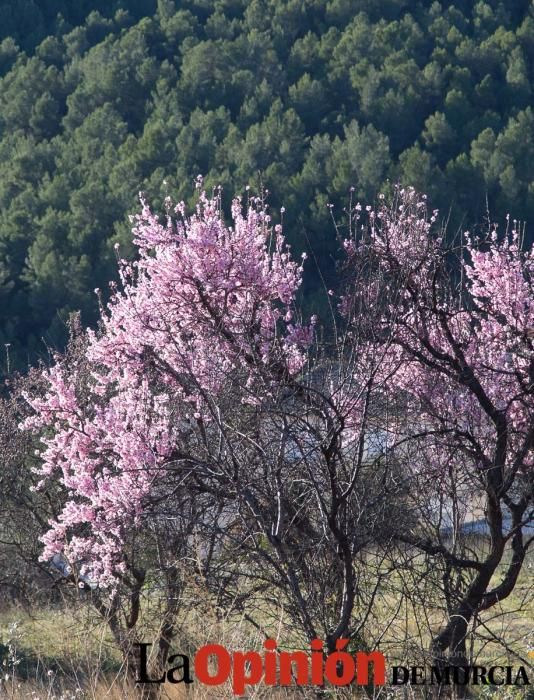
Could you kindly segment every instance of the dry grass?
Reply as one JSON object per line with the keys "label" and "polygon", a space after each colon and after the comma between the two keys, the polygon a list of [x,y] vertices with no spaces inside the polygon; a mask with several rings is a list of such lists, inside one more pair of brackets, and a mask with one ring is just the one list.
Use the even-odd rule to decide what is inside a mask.
{"label": "dry grass", "polygon": [[[0,642],[8,647],[8,658],[4,658],[0,683],[0,699],[10,700],[133,700],[137,697],[134,687],[125,683],[121,660],[106,626],[87,603],[81,601],[77,604],[28,612],[12,608],[0,612]],[[371,634],[370,647],[379,645],[391,665],[424,665],[429,640],[444,618],[432,596],[432,582],[418,577],[418,568],[414,565],[410,574],[400,570],[391,573],[381,587],[367,625]],[[484,665],[515,665],[533,663],[527,652],[534,647],[534,597],[532,593],[532,557],[527,563],[513,594],[500,605],[487,612],[478,623],[478,639],[471,649],[475,662]],[[195,650],[207,643],[216,641],[231,649],[259,649],[263,640],[260,634],[238,614],[230,613],[224,618],[218,617],[208,599],[201,604],[187,607],[187,613],[182,612],[181,625],[173,650],[193,657]],[[166,684],[161,687],[161,700],[218,700],[235,697],[229,684],[211,689],[196,682],[187,688]],[[279,644],[300,646],[294,631],[287,626],[283,610],[273,610],[264,621],[272,636],[280,640]],[[259,686],[250,688],[247,698],[317,698],[317,692],[300,689],[276,689]],[[158,603],[147,597],[140,638],[149,641],[154,638],[157,621],[153,615]],[[523,690],[502,690],[492,696],[487,688],[479,690],[480,697],[498,700],[518,700],[528,697]],[[379,699],[416,697],[406,687],[395,692],[384,690],[377,695]],[[325,692],[325,697],[363,697],[363,692],[335,689]],[[403,588],[414,592],[410,599],[402,595]],[[372,572],[371,558],[367,561]]]}
{"label": "dry grass", "polygon": [[[377,622],[382,619],[382,629],[379,634],[381,646],[388,659],[403,665],[428,664],[426,653],[432,638],[446,620],[446,613],[440,606],[441,601],[436,597],[432,581],[418,576],[418,566],[413,566],[411,572],[398,571],[393,574],[382,588],[376,607]],[[500,665],[528,665],[533,663],[528,653],[534,646],[534,582],[532,574],[534,567],[534,556],[532,551],[523,568],[513,593],[503,601],[473,620],[470,628],[472,640],[468,649],[472,663],[485,666]],[[498,585],[507,567],[507,555],[491,583],[491,587]],[[409,597],[402,594],[402,590],[410,590]],[[384,633],[385,621],[390,621]]]}

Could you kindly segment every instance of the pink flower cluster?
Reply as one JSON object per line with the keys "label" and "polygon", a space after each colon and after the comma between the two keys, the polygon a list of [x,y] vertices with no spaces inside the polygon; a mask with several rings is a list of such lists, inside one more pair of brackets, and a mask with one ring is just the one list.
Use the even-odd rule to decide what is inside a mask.
{"label": "pink flower cluster", "polygon": [[[483,240],[476,240],[466,233],[457,268],[432,228],[437,213],[429,218],[424,201],[412,189],[399,192],[396,208],[382,207],[369,223],[370,232],[359,244],[352,241],[346,244],[350,259],[364,251],[386,282],[382,287],[389,293],[390,305],[376,321],[382,325],[387,342],[379,373],[387,382],[389,391],[400,392],[416,400],[419,412],[416,425],[409,426],[408,431],[417,432],[432,431],[433,437],[422,442],[432,468],[439,474],[455,451],[457,464],[463,459],[480,473],[496,466],[507,476],[532,468],[534,453],[529,438],[534,415],[534,347],[532,341],[534,325],[534,253],[521,250],[518,231],[513,230],[500,239],[494,231]],[[497,444],[502,435],[501,416],[507,424],[506,463],[496,465]],[[351,295],[342,300],[342,309],[350,309],[355,295],[369,293],[369,284],[362,290],[356,281]]]}
{"label": "pink flower cluster", "polygon": [[[304,364],[313,329],[292,323],[294,299],[301,281],[302,267],[293,261],[278,226],[273,230],[266,210],[259,200],[251,199],[245,212],[239,198],[232,203],[232,226],[224,224],[220,200],[200,193],[196,213],[187,217],[183,203],[172,209],[169,202],[166,220],[161,222],[144,201],[141,214],[136,217],[134,233],[140,256],[135,264],[120,260],[121,290],[114,291],[107,310],[103,309],[100,332],[90,332],[86,356],[91,370],[82,392],[76,390],[83,371],[60,360],[46,372],[49,387],[45,397],[27,397],[36,414],[22,427],[42,432],[41,488],[52,477],[60,483],[65,493],[65,506],[44,537],[44,561],[60,551],[100,586],[113,585],[125,570],[125,544],[132,531],[140,525],[150,496],[179,440],[179,424],[188,419],[209,420],[208,400],[218,395],[235,371],[242,375],[243,401],[269,390],[269,381],[298,372]],[[176,405],[183,406],[183,415],[176,415]]]}

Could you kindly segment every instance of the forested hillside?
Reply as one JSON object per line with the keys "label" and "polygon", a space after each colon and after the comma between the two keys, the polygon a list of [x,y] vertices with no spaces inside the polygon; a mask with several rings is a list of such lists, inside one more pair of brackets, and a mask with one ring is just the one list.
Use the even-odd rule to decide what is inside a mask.
{"label": "forested hillside", "polygon": [[115,269],[114,244],[119,240],[123,251],[131,250],[128,214],[135,212],[140,189],[157,208],[167,193],[191,200],[193,179],[202,172],[209,187],[221,184],[228,195],[247,186],[268,188],[271,205],[285,207],[285,233],[297,252],[312,250],[304,294],[313,306],[319,277],[312,264],[315,257],[329,276],[336,242],[327,202],[342,208],[352,185],[359,200],[367,202],[399,180],[425,191],[446,218],[452,205],[461,215],[449,225],[471,227],[484,220],[488,198],[493,219],[507,214],[534,221],[534,111],[531,105],[534,64],[534,8],[528,0],[443,3],[405,0],[128,0],[112,3],[27,0],[0,3],[0,330],[1,370],[7,369],[3,346],[8,343],[11,363],[26,361],[62,342],[67,311],[81,308],[86,323],[96,319],[95,287],[105,288]]}

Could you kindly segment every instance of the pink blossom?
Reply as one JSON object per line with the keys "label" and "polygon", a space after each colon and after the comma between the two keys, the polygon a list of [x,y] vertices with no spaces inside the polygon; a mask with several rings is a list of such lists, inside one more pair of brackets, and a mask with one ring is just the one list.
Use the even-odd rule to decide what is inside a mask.
{"label": "pink blossom", "polygon": [[[220,394],[234,371],[243,371],[248,377],[247,385],[268,390],[261,372],[267,371],[274,378],[299,372],[306,361],[306,350],[312,338],[312,328],[291,324],[294,302],[302,278],[302,266],[293,261],[278,227],[272,230],[264,207],[254,197],[245,212],[238,198],[233,201],[231,226],[223,222],[220,199],[200,193],[195,213],[186,216],[183,203],[174,207],[174,215],[161,222],[143,198],[133,231],[140,258],[135,264],[119,261],[122,288],[114,291],[106,310],[102,312],[102,328],[100,332],[88,331],[86,358],[92,365],[87,397],[76,392],[80,369],[67,366],[61,359],[45,373],[49,387],[45,397],[27,397],[35,413],[22,427],[38,431],[45,428],[39,473],[43,486],[47,479],[56,478],[68,494],[64,507],[43,538],[45,560],[61,550],[70,561],[81,563],[83,571],[102,586],[112,585],[126,565],[124,546],[127,533],[141,524],[145,507],[179,441],[180,421],[188,416],[174,414],[177,399],[194,406],[194,418],[210,420],[206,397]],[[197,177],[196,187],[200,188],[203,180]]]}

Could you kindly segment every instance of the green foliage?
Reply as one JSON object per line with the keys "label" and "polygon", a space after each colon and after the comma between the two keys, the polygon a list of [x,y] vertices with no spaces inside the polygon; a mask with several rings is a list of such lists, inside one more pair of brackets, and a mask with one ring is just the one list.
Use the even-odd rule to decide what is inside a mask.
{"label": "green foliage", "polygon": [[[117,0],[110,3],[60,0],[0,0],[0,211],[0,343],[10,343],[11,358],[26,358],[63,342],[65,314],[79,308],[91,323],[96,307],[95,287],[105,288],[115,268],[114,242],[120,242],[123,256],[131,253],[128,216],[136,209],[139,189],[159,207],[167,192],[189,199],[193,177],[204,173],[208,187],[221,184],[227,193],[249,185],[269,188],[271,204],[286,207],[285,232],[296,251],[311,250],[328,282],[336,243],[327,203],[345,206],[351,186],[357,199],[370,200],[397,179],[423,189],[446,217],[453,204],[460,217],[450,225],[473,226],[485,216],[487,197],[494,217],[534,218],[534,113],[531,108],[534,53],[534,11],[529,1],[488,0],[448,2],[409,0]],[[311,261],[305,282],[305,295],[316,308],[321,278]]]}

